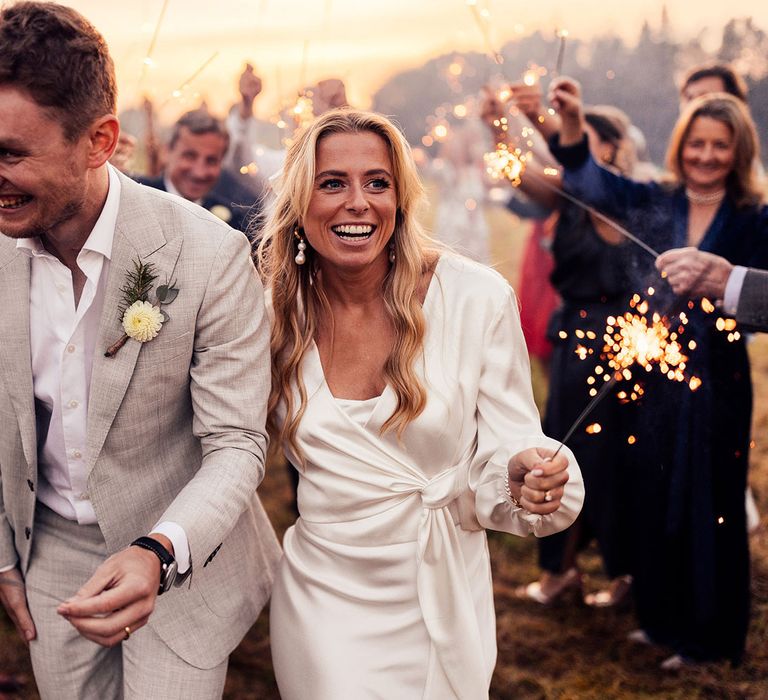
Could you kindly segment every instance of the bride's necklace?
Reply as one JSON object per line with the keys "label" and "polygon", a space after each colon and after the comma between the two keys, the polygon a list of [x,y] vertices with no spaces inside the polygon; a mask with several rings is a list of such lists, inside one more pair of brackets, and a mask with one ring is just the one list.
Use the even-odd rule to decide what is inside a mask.
{"label": "bride's necklace", "polygon": [[704,205],[720,203],[725,196],[726,190],[724,189],[709,193],[704,194],[698,193],[686,187],[685,192],[687,200],[694,204]]}

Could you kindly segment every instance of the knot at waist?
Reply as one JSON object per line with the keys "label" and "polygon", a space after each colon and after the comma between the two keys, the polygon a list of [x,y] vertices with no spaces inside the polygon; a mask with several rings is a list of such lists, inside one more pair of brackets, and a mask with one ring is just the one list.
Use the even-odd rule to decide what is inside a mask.
{"label": "knot at waist", "polygon": [[430,509],[440,509],[445,507],[457,498],[461,492],[463,487],[462,475],[466,472],[465,465],[461,464],[447,469],[431,479],[421,487],[420,492],[423,507]]}

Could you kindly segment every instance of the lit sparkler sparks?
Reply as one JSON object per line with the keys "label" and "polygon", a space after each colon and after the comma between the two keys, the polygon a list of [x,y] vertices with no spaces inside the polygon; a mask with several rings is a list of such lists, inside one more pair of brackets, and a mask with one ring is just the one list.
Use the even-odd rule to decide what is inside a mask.
{"label": "lit sparkler sparks", "polygon": [[[507,179],[515,186],[520,185],[526,166],[527,154],[523,153],[520,148],[509,149],[506,144],[500,143],[494,152],[484,154],[484,161],[486,165],[487,172],[495,179]],[[499,121],[502,126],[506,123],[506,118]]]}
{"label": "lit sparkler sparks", "polygon": [[292,116],[298,129],[302,129],[309,125],[314,119],[314,107],[312,97],[312,91],[308,90],[299,93],[297,97],[296,101],[291,109]]}
{"label": "lit sparkler sparks", "polygon": [[[681,382],[685,380],[685,370],[688,357],[683,353],[678,332],[670,329],[668,320],[657,312],[653,313],[649,322],[647,301],[640,301],[639,295],[635,295],[631,303],[638,313],[626,312],[623,316],[607,318],[604,350],[609,366],[628,381],[632,378],[631,367],[637,365],[649,373],[656,367],[670,380]],[[688,322],[684,317],[681,321],[681,327]]]}
{"label": "lit sparkler sparks", "polygon": [[[553,459],[582,422],[619,381],[633,381],[633,369],[640,368],[646,372],[651,372],[656,368],[670,381],[687,382],[691,391],[696,391],[703,382],[696,376],[687,377],[685,370],[689,357],[684,353],[680,338],[689,320],[683,312],[679,316],[679,324],[675,328],[672,320],[655,311],[649,315],[648,301],[635,294],[630,302],[632,310],[619,317],[607,317],[602,357],[606,360],[609,371],[599,364],[595,369],[594,374],[587,379],[591,400],[566,433],[555,453]],[[644,389],[637,380],[631,386],[618,392],[617,396],[622,402],[635,401],[643,395]],[[576,353],[582,360],[590,354],[585,346],[578,343]],[[575,334],[579,339],[597,337],[593,333],[576,330]],[[598,424],[593,424],[586,429],[589,434],[599,433]],[[689,350],[695,349],[695,344],[688,343]],[[653,289],[649,288],[649,296],[653,295]],[[594,387],[602,382],[600,389]]]}

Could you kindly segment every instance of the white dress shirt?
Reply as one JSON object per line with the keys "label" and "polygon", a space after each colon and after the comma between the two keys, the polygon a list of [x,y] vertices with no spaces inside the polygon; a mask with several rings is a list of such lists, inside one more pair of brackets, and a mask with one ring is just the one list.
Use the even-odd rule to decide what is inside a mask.
{"label": "white dress shirt", "polygon": [[737,310],[742,288],[747,271],[747,268],[742,266],[734,266],[729,276],[724,293],[723,304],[723,311],[728,315],[735,316]]}
{"label": "white dress shirt", "polygon": [[[85,525],[98,522],[87,489],[87,449],[86,445],[88,401],[98,330],[102,313],[120,197],[121,186],[115,171],[108,165],[109,189],[103,209],[77,258],[77,264],[86,277],[86,282],[76,306],[71,272],[60,260],[46,250],[39,238],[18,239],[17,247],[31,258],[30,277],[30,337],[33,380],[38,433],[39,481],[36,498],[63,517]],[[189,568],[189,550],[186,535],[178,523],[159,523],[152,531],[166,536],[171,540],[181,574]]]}

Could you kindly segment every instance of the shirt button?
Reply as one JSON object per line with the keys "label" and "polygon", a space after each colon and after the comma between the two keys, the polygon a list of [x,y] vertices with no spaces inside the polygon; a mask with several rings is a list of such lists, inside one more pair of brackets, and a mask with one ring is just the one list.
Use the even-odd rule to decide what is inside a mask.
{"label": "shirt button", "polygon": [[70,344],[70,345],[67,346],[66,349],[68,353],[74,353],[76,349],[75,345]]}
{"label": "shirt button", "polygon": [[88,500],[89,496],[90,495],[86,492],[84,492],[78,495],[79,500],[86,501],[84,500]]}
{"label": "shirt button", "polygon": [[75,459],[79,459],[82,457],[82,453],[78,450],[73,450],[71,454],[71,456]]}
{"label": "shirt button", "polygon": [[57,285],[56,289],[60,294],[64,294],[67,291],[65,286],[63,285]]}
{"label": "shirt button", "polygon": [[68,405],[71,408],[76,408],[79,406],[79,402],[76,400],[71,400]]}

